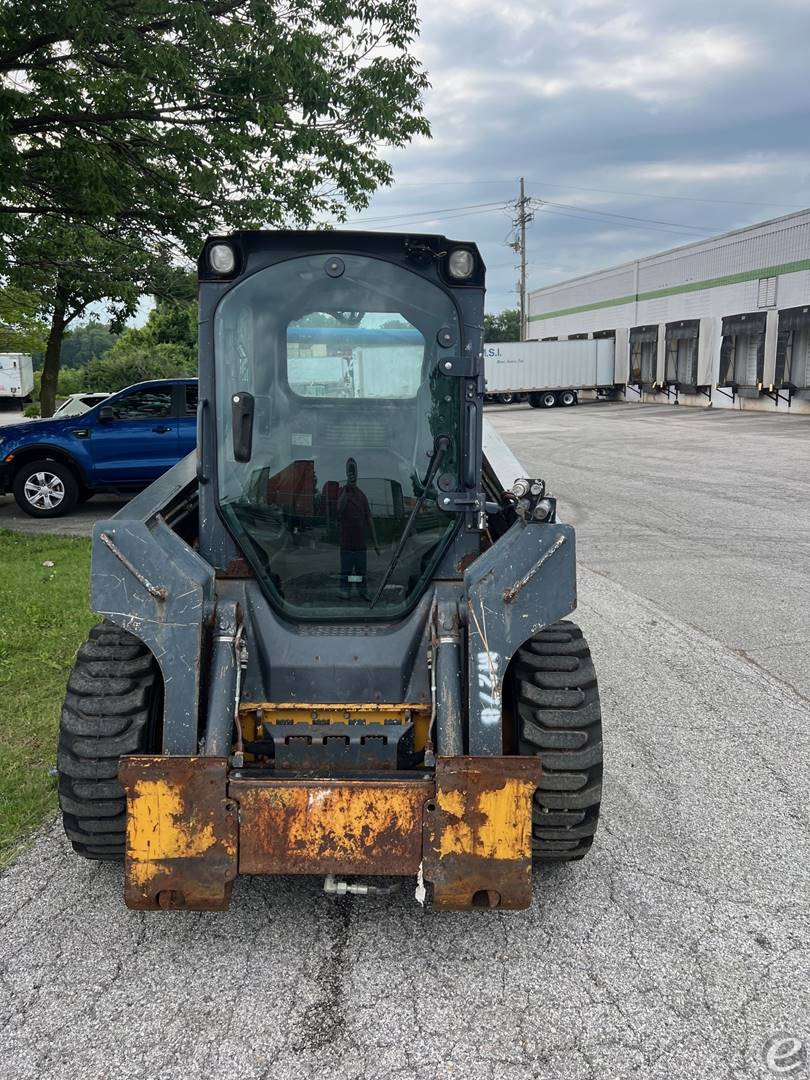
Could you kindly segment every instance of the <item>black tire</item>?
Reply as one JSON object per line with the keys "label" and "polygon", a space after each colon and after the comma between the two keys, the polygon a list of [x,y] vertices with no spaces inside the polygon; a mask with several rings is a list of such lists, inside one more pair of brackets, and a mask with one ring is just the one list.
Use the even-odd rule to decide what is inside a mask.
{"label": "black tire", "polygon": [[563,390],[558,395],[558,402],[561,406],[570,407],[578,404],[578,396],[575,390]]}
{"label": "black tire", "polygon": [[560,621],[537,634],[519,650],[512,671],[513,713],[517,719],[520,754],[540,756],[544,773],[534,798],[532,855],[539,861],[577,860],[583,858],[591,846],[598,822],[601,795],[603,762],[601,712],[596,675],[588,646],[579,628],[571,621]]}
{"label": "black tire", "polygon": [[57,764],[59,799],[65,830],[75,851],[89,860],[123,860],[125,837],[125,796],[117,778],[119,759],[123,754],[157,752],[163,689],[155,659],[145,646],[132,635],[105,621],[92,629],[88,640],[80,647],[69,681],[60,723]]}
{"label": "black tire", "polygon": [[499,404],[505,405],[509,405],[513,403],[515,399],[513,393],[502,393],[497,396],[497,400]]}
{"label": "black tire", "polygon": [[549,390],[545,392],[542,392],[537,395],[539,402],[539,407],[544,408],[551,408],[557,405],[557,398],[555,394]]}
{"label": "black tire", "polygon": [[14,496],[18,506],[28,515],[37,518],[53,518],[69,513],[76,505],[79,495],[79,484],[76,476],[70,467],[62,462],[44,459],[40,459],[21,466],[14,475],[13,488]]}

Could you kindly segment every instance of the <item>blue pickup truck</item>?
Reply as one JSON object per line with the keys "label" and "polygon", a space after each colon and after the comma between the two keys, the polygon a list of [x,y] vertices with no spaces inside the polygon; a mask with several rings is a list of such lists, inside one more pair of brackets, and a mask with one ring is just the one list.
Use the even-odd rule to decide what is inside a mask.
{"label": "blue pickup truck", "polygon": [[148,485],[196,447],[197,379],[172,379],[139,383],[119,392],[83,414],[62,419],[52,418],[0,428],[0,494],[12,491],[20,508],[33,517],[55,517],[68,513],[76,504],[101,491],[131,493]]}

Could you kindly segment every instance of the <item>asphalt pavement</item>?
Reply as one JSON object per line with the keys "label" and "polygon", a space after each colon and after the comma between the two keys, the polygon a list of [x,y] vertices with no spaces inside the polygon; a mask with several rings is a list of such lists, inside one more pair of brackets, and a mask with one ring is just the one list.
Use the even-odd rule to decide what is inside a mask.
{"label": "asphalt pavement", "polygon": [[579,619],[591,640],[601,684],[607,751],[602,825],[587,861],[536,871],[534,906],[523,913],[437,914],[422,911],[408,886],[390,899],[325,899],[314,879],[240,879],[225,914],[136,914],[122,907],[120,867],[83,863],[70,852],[54,822],[0,878],[0,1070],[3,1078],[206,1078],[452,1078],[498,1080],[807,1077],[801,1049],[810,1042],[810,840],[808,829],[810,718],[805,672],[791,646],[808,640],[808,421],[604,405],[569,410],[493,409],[490,414],[517,454],[559,495],[563,514],[580,527]]}

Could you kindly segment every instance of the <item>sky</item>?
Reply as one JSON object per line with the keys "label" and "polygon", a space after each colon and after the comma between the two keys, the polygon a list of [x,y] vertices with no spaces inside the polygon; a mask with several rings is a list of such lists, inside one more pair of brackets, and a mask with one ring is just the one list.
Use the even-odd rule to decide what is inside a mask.
{"label": "sky", "polygon": [[810,68],[805,53],[810,34],[810,0],[643,0],[559,0],[554,4],[484,0],[420,0],[422,31],[415,48],[432,81],[424,105],[433,135],[385,155],[394,168],[395,184],[375,195],[368,209],[348,219],[352,227],[443,233],[452,239],[477,241],[488,268],[488,312],[516,306],[517,256],[507,247],[520,175],[526,178],[526,193],[537,201],[527,238],[529,290],[810,206]]}

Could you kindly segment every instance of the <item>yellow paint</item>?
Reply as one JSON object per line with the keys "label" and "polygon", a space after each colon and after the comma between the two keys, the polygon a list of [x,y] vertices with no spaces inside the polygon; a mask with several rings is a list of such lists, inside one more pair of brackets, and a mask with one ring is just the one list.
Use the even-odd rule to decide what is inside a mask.
{"label": "yellow paint", "polygon": [[508,777],[500,788],[482,792],[476,797],[475,793],[456,790],[438,790],[437,795],[438,806],[453,819],[443,828],[439,837],[438,853],[440,857],[466,854],[484,858],[507,860],[526,859],[530,854],[531,832],[531,800],[535,785],[525,780]]}
{"label": "yellow paint", "polygon": [[345,723],[356,721],[368,724],[382,724],[398,721],[402,723],[412,721],[414,725],[414,745],[416,750],[422,750],[426,743],[431,711],[429,704],[368,704],[328,704],[289,702],[283,703],[257,702],[259,703],[241,703],[239,711],[245,739],[253,740],[259,737],[261,724],[285,722],[304,723]]}
{"label": "yellow paint", "polygon": [[[201,828],[188,815],[180,790],[163,779],[143,779],[136,782],[128,800],[127,831],[128,877],[134,883],[142,885],[150,881],[158,868],[154,864],[162,860],[199,857],[205,854],[217,841],[213,826],[209,823]],[[228,845],[230,855],[235,853],[235,847],[232,843]]]}

